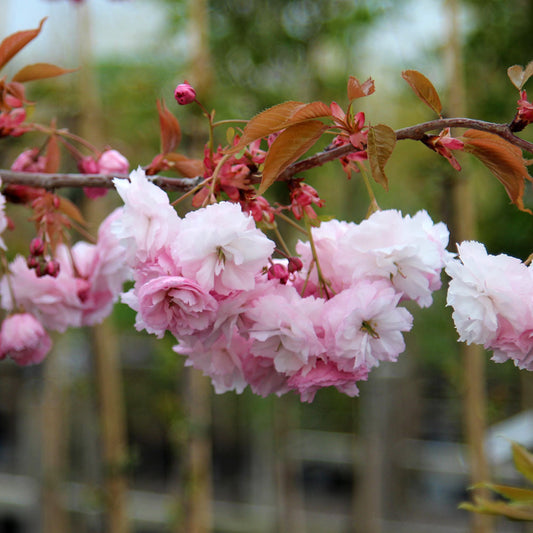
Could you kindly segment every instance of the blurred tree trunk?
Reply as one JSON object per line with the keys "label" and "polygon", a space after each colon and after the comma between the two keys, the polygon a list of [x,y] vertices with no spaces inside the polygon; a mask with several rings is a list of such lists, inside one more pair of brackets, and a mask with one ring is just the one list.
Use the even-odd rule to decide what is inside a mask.
{"label": "blurred tree trunk", "polygon": [[[181,523],[176,524],[176,531],[182,533],[210,533],[213,528],[212,493],[211,399],[211,382],[196,369],[186,369],[187,391],[185,398],[187,417],[186,453],[184,459],[184,473],[183,502],[179,507],[183,510]],[[209,28],[208,5],[206,0],[189,0],[189,37],[191,42],[190,73],[190,81],[200,98],[207,99],[212,89],[212,82],[208,36]],[[203,145],[193,137],[193,142],[199,150],[203,150]]]}
{"label": "blurred tree trunk", "polygon": [[[468,447],[471,472],[471,484],[489,480],[489,469],[484,447],[484,440],[486,429],[486,414],[487,410],[485,364],[485,353],[480,345],[460,343],[459,353],[463,364],[463,401],[465,434]],[[447,0],[446,6],[449,28],[447,51],[449,90],[449,112],[451,116],[464,116],[465,110],[464,81],[462,53],[459,31],[459,0]],[[453,243],[476,238],[477,233],[475,200],[472,180],[460,174],[453,181],[452,199],[455,218],[453,222],[452,233]],[[489,533],[492,529],[492,520],[490,516],[471,513],[471,533]]]}
{"label": "blurred tree trunk", "polygon": [[[118,339],[110,318],[102,323],[92,327],[90,333],[94,359],[94,366],[98,403],[100,430],[100,441],[102,450],[105,502],[105,530],[111,533],[128,533],[130,529],[127,514],[127,480],[124,470],[127,462],[126,423],[123,393],[123,384],[121,372]],[[80,68],[78,93],[80,98],[79,131],[82,136],[97,145],[102,136],[100,102],[98,96],[98,85],[95,79],[91,55],[90,3],[83,3],[75,6],[78,18],[79,56]],[[109,211],[106,200],[86,200],[83,210],[90,228],[96,228]]]}
{"label": "blurred tree trunk", "polygon": [[42,533],[70,533],[68,514],[64,507],[62,487],[65,481],[68,453],[68,397],[65,385],[65,374],[60,352],[53,349],[44,362],[43,389],[41,406],[42,444]]}

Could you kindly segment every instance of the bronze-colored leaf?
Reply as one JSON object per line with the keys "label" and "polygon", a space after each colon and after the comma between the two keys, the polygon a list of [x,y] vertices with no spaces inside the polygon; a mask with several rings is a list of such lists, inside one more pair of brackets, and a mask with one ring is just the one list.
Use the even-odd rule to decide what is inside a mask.
{"label": "bronze-colored leaf", "polygon": [[320,137],[328,127],[321,122],[316,120],[295,124],[285,129],[276,139],[272,144],[264,162],[263,174],[261,183],[258,192],[260,196],[274,183],[279,174],[308,150]]}
{"label": "bronze-colored leaf", "polygon": [[384,168],[394,149],[396,142],[396,135],[393,129],[386,125],[382,124],[374,126],[370,126],[368,133],[367,150],[372,176],[376,182],[388,190],[388,180],[385,174]]}
{"label": "bronze-colored leaf", "polygon": [[0,69],[15,55],[39,34],[46,19],[46,17],[40,21],[39,27],[33,30],[25,30],[14,33],[5,38],[0,44]]}
{"label": "bronze-colored leaf", "polygon": [[173,151],[179,144],[182,136],[180,127],[177,118],[169,111],[162,98],[161,101],[157,101],[157,106],[160,124],[160,129],[161,149],[162,153],[168,153]]}
{"label": "bronze-colored leaf", "polygon": [[283,125],[283,128],[309,120],[324,117],[328,117],[332,115],[330,107],[321,101],[315,101],[298,108]]}
{"label": "bronze-colored leaf", "polygon": [[192,178],[203,175],[205,169],[202,160],[194,159],[190,159],[180,154],[174,153],[169,153],[164,156],[165,161],[167,161],[171,167],[175,169],[183,176],[187,178]]}
{"label": "bronze-colored leaf", "polygon": [[62,213],[66,215],[71,219],[80,224],[86,226],[87,224],[82,214],[76,205],[66,198],[59,196],[56,197],[59,198],[59,209]]}
{"label": "bronze-colored leaf", "polygon": [[239,151],[247,145],[256,140],[269,135],[283,129],[285,124],[295,111],[306,105],[305,103],[294,101],[288,101],[269,108],[255,116],[248,122],[238,143],[227,151],[230,153],[234,153]]}
{"label": "bronze-colored leaf", "polygon": [[524,447],[515,442],[511,442],[512,447],[513,461],[517,470],[523,475],[531,482],[533,482],[533,455],[527,451]]}
{"label": "bronze-colored leaf", "polygon": [[370,95],[370,94],[374,93],[375,89],[374,80],[373,82],[372,78],[367,79],[362,85],[354,76],[350,76],[348,81],[347,90],[348,99],[351,101],[358,98]]}
{"label": "bronze-colored leaf", "polygon": [[21,83],[41,79],[49,78],[58,76],[76,71],[78,69],[64,69],[55,65],[46,63],[37,63],[35,64],[27,65],[17,72],[13,77],[13,81]]}
{"label": "bronze-colored leaf", "polygon": [[533,74],[533,60],[526,66],[525,70],[521,65],[513,65],[507,69],[507,73],[509,78],[515,87],[519,90],[521,90],[523,86],[527,81]]}
{"label": "bronze-colored leaf", "polygon": [[523,202],[523,196],[525,188],[525,180],[531,181],[520,149],[497,135],[477,130],[467,130],[460,139],[465,143],[465,151],[474,155],[492,172],[505,188],[511,200],[520,210],[531,213],[529,209],[525,208]]}
{"label": "bronze-colored leaf", "polygon": [[407,70],[402,72],[402,77],[411,87],[420,100],[421,100],[440,116],[442,111],[442,105],[440,99],[436,90],[432,83],[421,73],[415,70]]}
{"label": "bronze-colored leaf", "polygon": [[60,156],[61,158],[57,137],[56,135],[50,135],[50,136],[47,142],[46,154],[45,173],[55,173],[59,170],[60,164]]}

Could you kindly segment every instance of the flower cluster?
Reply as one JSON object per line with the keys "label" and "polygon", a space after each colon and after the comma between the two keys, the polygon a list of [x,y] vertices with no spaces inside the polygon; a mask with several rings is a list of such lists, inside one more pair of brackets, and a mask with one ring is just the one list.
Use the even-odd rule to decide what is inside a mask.
{"label": "flower cluster", "polygon": [[[164,193],[146,179],[141,169],[131,173],[130,182],[115,179],[115,185],[125,204],[121,215],[113,224],[114,233],[132,253],[127,257],[134,274],[135,286],[121,297],[137,314],[135,327],[161,337],[168,331],[179,341],[174,351],[187,356],[187,364],[199,369],[211,378],[217,392],[232,390],[240,392],[248,385],[259,395],[282,394],[294,389],[305,401],[311,401],[318,389],[331,385],[351,396],[358,394],[357,381],[366,379],[368,372],[382,361],[394,361],[405,348],[403,333],[411,329],[412,317],[399,303],[405,299],[416,300],[422,307],[431,304],[431,292],[440,286],[440,272],[449,256],[445,249],[449,235],[443,224],[434,225],[426,212],[420,212],[412,218],[395,211],[378,212],[360,225],[330,220],[311,232],[318,253],[314,256],[310,242],[299,242],[297,249],[301,256],[286,260],[272,259],[275,244],[256,228],[254,220],[235,203],[223,202],[190,212],[182,219],[178,217]],[[280,275],[274,267],[279,266],[287,275]]]}
{"label": "flower cluster", "polygon": [[[52,345],[46,330],[63,332],[68,328],[95,324],[101,321],[109,314],[121,291],[124,281],[129,278],[130,272],[124,261],[124,251],[110,230],[112,222],[121,215],[121,209],[117,209],[106,218],[100,227],[96,244],[80,241],[70,248],[61,243],[55,250],[55,259],[45,262],[56,266],[52,275],[40,275],[24,257],[18,255],[9,266],[9,270],[0,281],[1,306],[11,314],[2,323],[0,334],[0,358],[8,357],[23,365],[41,362]],[[34,242],[33,253],[42,255],[40,243]]]}
{"label": "flower cluster", "polygon": [[511,359],[518,368],[533,370],[533,269],[516,258],[502,254],[496,256],[488,254],[484,246],[480,242],[468,241],[458,245],[459,258],[448,263],[445,270],[451,278],[448,293],[447,302],[454,310],[452,316],[461,341],[482,345],[493,352],[493,361],[502,362]]}

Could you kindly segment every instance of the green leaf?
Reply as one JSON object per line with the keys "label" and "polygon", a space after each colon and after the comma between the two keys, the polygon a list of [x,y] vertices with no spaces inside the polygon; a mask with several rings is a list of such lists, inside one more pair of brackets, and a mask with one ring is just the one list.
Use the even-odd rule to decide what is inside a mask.
{"label": "green leaf", "polygon": [[500,515],[514,520],[529,521],[533,521],[533,506],[529,505],[517,505],[499,501],[495,501],[479,497],[474,499],[474,503],[463,502],[459,505],[459,509],[465,510],[482,514]]}
{"label": "green leaf", "polygon": [[524,447],[515,442],[511,442],[512,446],[513,461],[517,470],[523,475],[531,482],[533,482],[533,455],[528,452]]}
{"label": "green leaf", "polygon": [[376,182],[388,190],[388,180],[385,174],[384,168],[394,149],[396,142],[396,133],[388,126],[383,124],[379,124],[375,126],[370,126],[368,133],[367,146],[367,150],[372,176]]}
{"label": "green leaf", "polygon": [[308,121],[290,126],[281,133],[272,144],[265,160],[261,184],[258,191],[260,196],[274,183],[279,174],[308,150],[320,137],[327,128],[321,121]]}
{"label": "green leaf", "polygon": [[489,489],[506,498],[510,500],[514,503],[529,503],[533,504],[533,490],[529,489],[515,487],[490,483],[483,483],[479,484],[475,484],[475,488],[485,488]]}

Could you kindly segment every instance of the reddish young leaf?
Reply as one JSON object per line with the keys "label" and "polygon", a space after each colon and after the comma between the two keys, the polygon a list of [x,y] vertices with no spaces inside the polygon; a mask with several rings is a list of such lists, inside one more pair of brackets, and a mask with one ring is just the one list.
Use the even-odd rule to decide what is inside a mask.
{"label": "reddish young leaf", "polygon": [[55,173],[58,171],[60,164],[60,151],[56,135],[50,135],[47,143],[45,173]]}
{"label": "reddish young leaf", "polygon": [[35,80],[54,77],[75,71],[78,69],[64,69],[55,65],[46,63],[37,63],[35,64],[27,65],[20,70],[14,75],[12,80],[16,82],[22,83]]}
{"label": "reddish young leaf", "polygon": [[329,106],[320,101],[316,101],[304,105],[293,113],[283,126],[285,128],[289,126],[304,122],[308,120],[324,117],[328,117],[332,116],[332,112]]}
{"label": "reddish young leaf", "polygon": [[490,133],[474,130],[467,130],[461,138],[465,145],[465,151],[474,155],[492,172],[505,188],[511,200],[520,210],[532,213],[529,209],[525,208],[523,202],[523,196],[525,188],[525,180],[531,181],[520,149],[498,136]]}
{"label": "reddish young leaf", "polygon": [[296,110],[301,108],[306,105],[302,102],[292,101],[288,101],[269,108],[255,116],[248,122],[238,143],[227,151],[230,153],[234,153],[239,151],[251,142],[279,131]]}
{"label": "reddish young leaf", "polygon": [[14,33],[4,39],[0,44],[0,69],[15,55],[39,34],[46,19],[46,17],[40,21],[39,27],[33,30],[27,30]]}
{"label": "reddish young leaf", "polygon": [[66,198],[58,196],[59,200],[59,210],[71,219],[85,227],[87,224],[82,214],[76,205]]}
{"label": "reddish young leaf", "polygon": [[167,161],[171,167],[175,169],[183,176],[187,178],[192,178],[203,175],[204,171],[204,165],[202,160],[194,159],[190,159],[180,154],[174,153],[169,153],[164,156],[165,161]]}
{"label": "reddish young leaf", "polygon": [[279,174],[308,150],[320,137],[327,128],[322,122],[315,120],[296,124],[288,127],[280,134],[272,144],[264,162],[263,174],[261,184],[258,191],[260,196],[274,183]]}
{"label": "reddish young leaf", "polygon": [[421,73],[415,70],[407,70],[402,72],[402,77],[411,87],[420,100],[421,100],[440,116],[442,111],[442,105],[440,99],[436,90],[432,83]]}
{"label": "reddish young leaf", "polygon": [[523,86],[527,81],[533,74],[533,61],[528,63],[525,69],[520,65],[515,65],[508,68],[507,73],[509,78],[515,87],[519,90],[521,90]]}
{"label": "reddish young leaf", "polygon": [[393,129],[383,124],[368,127],[367,151],[372,175],[376,182],[388,190],[388,180],[385,174],[384,168],[394,149],[396,142],[396,135]]}
{"label": "reddish young leaf", "polygon": [[162,153],[168,153],[173,151],[178,146],[181,141],[181,131],[178,120],[167,108],[163,100],[157,102],[157,107],[159,115],[160,127],[161,149]]}
{"label": "reddish young leaf", "polygon": [[370,94],[374,93],[375,89],[374,80],[373,82],[372,78],[367,79],[362,85],[354,76],[350,76],[348,81],[347,90],[348,99],[351,101],[358,98],[370,95]]}

